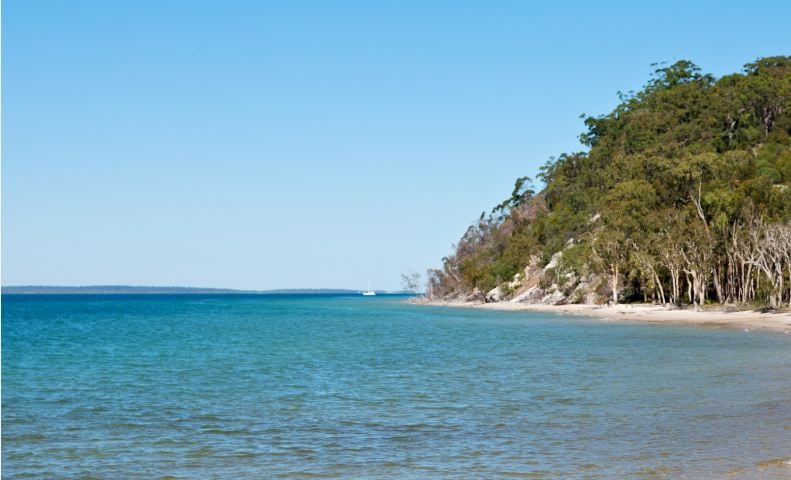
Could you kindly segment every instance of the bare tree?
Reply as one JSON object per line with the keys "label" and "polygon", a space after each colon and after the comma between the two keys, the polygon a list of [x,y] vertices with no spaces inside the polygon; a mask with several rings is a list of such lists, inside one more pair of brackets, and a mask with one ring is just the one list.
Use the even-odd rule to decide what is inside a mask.
{"label": "bare tree", "polygon": [[768,296],[772,307],[777,308],[783,303],[785,292],[785,275],[787,268],[791,275],[791,222],[784,224],[766,224],[758,221],[750,230],[750,236],[755,253],[750,262],[765,276],[769,286]]}
{"label": "bare tree", "polygon": [[618,291],[620,273],[623,265],[626,261],[628,256],[628,247],[625,242],[625,239],[622,233],[616,230],[609,230],[599,229],[591,233],[591,251],[593,260],[603,269],[609,270],[612,296],[612,303],[617,305],[619,290]]}
{"label": "bare tree", "polygon": [[422,291],[421,283],[421,276],[419,273],[409,270],[407,273],[401,274],[401,283],[403,290],[412,293],[417,294]]}
{"label": "bare tree", "polygon": [[713,257],[712,248],[708,240],[708,235],[700,229],[690,226],[686,237],[683,242],[683,247],[680,253],[684,263],[683,269],[689,280],[688,285],[691,290],[690,300],[698,306],[702,306],[705,304],[707,288],[709,283],[709,278],[713,270]]}

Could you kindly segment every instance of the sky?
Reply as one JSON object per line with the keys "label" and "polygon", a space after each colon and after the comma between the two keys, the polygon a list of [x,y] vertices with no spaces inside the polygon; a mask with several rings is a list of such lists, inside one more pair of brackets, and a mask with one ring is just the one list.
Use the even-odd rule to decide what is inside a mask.
{"label": "sky", "polygon": [[666,1],[662,2],[388,1],[203,2],[199,1],[48,1],[4,0],[2,6],[2,285],[171,285],[257,289],[290,288],[366,288],[370,279],[376,289],[400,289],[400,273],[435,268],[478,214],[508,197],[517,176],[532,175],[552,156],[580,150],[581,114],[602,115],[617,105],[617,92],[640,89],[658,62],[689,59],[716,76],[735,72],[758,57],[791,53],[791,2]]}

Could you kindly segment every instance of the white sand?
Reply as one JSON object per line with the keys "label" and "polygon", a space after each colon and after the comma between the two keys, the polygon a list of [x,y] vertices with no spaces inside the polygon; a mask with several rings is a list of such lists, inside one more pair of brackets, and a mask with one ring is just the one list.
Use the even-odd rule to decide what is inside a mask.
{"label": "white sand", "polygon": [[704,309],[697,311],[689,309],[673,309],[651,304],[628,304],[611,306],[575,304],[565,305],[549,305],[503,302],[489,303],[454,301],[425,301],[416,303],[426,305],[519,311],[531,311],[568,314],[604,318],[612,320],[626,320],[662,323],[696,324],[749,329],[768,329],[791,334],[791,313],[762,313],[754,311],[729,311]]}

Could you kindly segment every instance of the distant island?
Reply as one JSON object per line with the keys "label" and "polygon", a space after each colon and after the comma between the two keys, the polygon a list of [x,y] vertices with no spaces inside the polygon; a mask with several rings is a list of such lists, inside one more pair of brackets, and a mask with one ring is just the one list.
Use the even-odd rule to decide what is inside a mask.
{"label": "distant island", "polygon": [[[344,295],[359,294],[360,290],[342,289],[286,289],[264,290],[241,290],[235,289],[165,286],[140,286],[116,285],[68,286],[2,286],[2,294],[259,294],[263,295],[270,294],[327,294]],[[402,292],[393,292],[377,291],[377,294],[397,294]]]}

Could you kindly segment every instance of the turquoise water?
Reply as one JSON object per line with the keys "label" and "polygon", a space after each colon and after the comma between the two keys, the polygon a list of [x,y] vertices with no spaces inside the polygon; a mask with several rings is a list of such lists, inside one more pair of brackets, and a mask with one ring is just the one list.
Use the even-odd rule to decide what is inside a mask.
{"label": "turquoise water", "polygon": [[593,478],[791,478],[791,430],[791,335],[708,328],[603,322],[599,320],[521,312],[497,312],[407,305],[394,297],[293,296],[4,296],[2,310],[2,477],[6,478]]}

